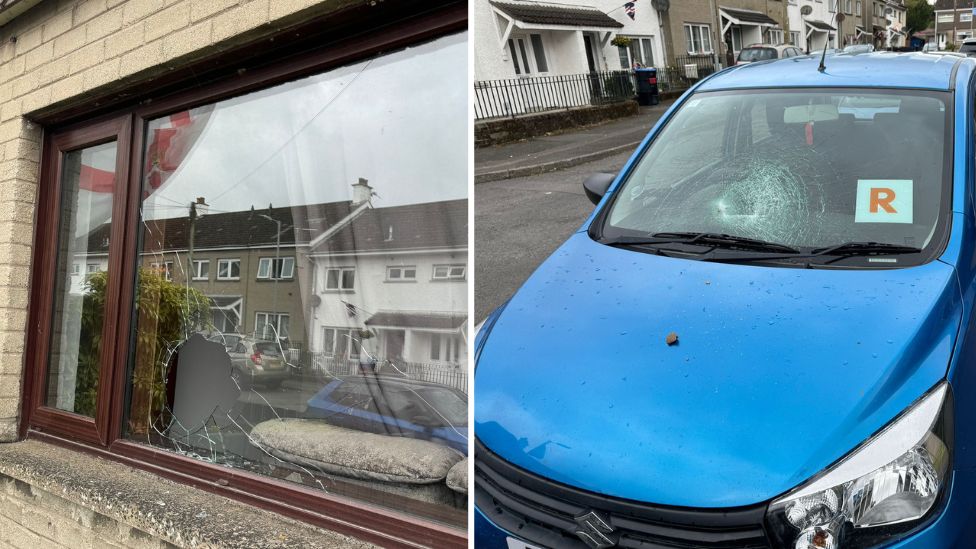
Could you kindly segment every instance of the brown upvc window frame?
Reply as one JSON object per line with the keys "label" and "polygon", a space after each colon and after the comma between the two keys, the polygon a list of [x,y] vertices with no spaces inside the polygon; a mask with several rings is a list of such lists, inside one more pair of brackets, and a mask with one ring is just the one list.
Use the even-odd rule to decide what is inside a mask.
{"label": "brown upvc window frame", "polygon": [[262,46],[247,46],[245,52],[223,52],[186,69],[183,90],[172,74],[153,91],[115,95],[99,102],[113,109],[88,116],[79,108],[39,114],[35,120],[45,127],[37,204],[35,243],[51,242],[57,236],[61,195],[61,166],[64,153],[115,140],[118,144],[108,268],[109,288],[102,336],[115,346],[103,348],[95,418],[89,418],[43,405],[52,326],[58,246],[34,245],[25,368],[24,402],[20,428],[21,437],[36,439],[130,465],[170,479],[329,529],[388,547],[466,547],[468,533],[436,522],[281,480],[205,462],[122,438],[130,351],[133,344],[135,283],[138,261],[141,170],[146,127],[152,119],[264,89],[439,37],[467,30],[467,7],[464,1],[448,0],[407,2],[397,6],[356,6],[324,20],[303,23],[301,30],[283,31],[277,43],[293,40],[304,50],[312,30],[324,33],[335,28],[340,39],[318,41],[329,44],[314,51],[298,53],[279,62],[263,60],[244,70],[225,72],[201,86],[199,76],[225,63],[237,68],[241,54],[258,55]]}

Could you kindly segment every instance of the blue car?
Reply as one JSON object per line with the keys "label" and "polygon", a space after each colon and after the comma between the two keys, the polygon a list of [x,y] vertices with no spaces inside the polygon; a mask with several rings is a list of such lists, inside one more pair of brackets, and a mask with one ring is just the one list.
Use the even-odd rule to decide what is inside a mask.
{"label": "blue car", "polygon": [[443,385],[383,375],[364,373],[359,375],[343,376],[333,379],[308,401],[305,417],[322,419],[333,425],[373,433],[423,439],[452,447],[466,455],[468,451],[468,411],[466,395],[457,389]]}
{"label": "blue car", "polygon": [[976,395],[976,190],[974,123],[976,60],[925,54],[872,54],[827,57],[823,72],[818,55],[730,68],[697,83],[663,116],[619,174],[590,176],[583,187],[597,206],[589,219],[479,329],[475,344],[475,541],[480,548],[735,547],[789,549],[894,547],[905,548],[976,547]]}

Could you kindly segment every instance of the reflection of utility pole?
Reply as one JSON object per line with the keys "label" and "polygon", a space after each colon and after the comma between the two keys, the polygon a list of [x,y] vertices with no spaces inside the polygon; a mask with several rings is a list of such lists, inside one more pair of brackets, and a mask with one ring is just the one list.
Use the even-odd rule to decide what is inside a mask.
{"label": "reflection of utility pole", "polygon": [[[280,262],[280,249],[281,221],[273,218],[269,215],[259,214],[259,216],[275,223],[276,225],[276,247],[275,258],[270,270],[273,280],[273,295],[272,310],[275,317],[275,328],[274,328],[276,340],[280,338],[280,316],[277,310],[277,293],[278,283],[283,267]],[[279,269],[276,274],[275,269]]]}
{"label": "reflection of utility pole", "polygon": [[205,202],[204,197],[198,197],[194,203],[190,203],[189,210],[189,225],[188,248],[188,268],[186,272],[190,274],[190,279],[194,277],[193,264],[193,258],[195,230],[195,225],[198,218],[206,215],[209,206]]}

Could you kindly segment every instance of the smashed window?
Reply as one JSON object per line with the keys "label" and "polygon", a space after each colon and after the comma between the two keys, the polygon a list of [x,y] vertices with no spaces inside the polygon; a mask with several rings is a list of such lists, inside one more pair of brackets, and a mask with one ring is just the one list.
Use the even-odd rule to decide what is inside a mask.
{"label": "smashed window", "polygon": [[947,97],[944,93],[907,90],[834,90],[800,89],[697,93],[685,103],[650,146],[618,192],[603,228],[604,237],[637,236],[646,238],[659,233],[716,233],[788,245],[809,251],[855,242],[880,243],[925,250],[938,246],[947,223],[948,123]]}
{"label": "smashed window", "polygon": [[[143,137],[142,179],[133,352],[130,358],[126,438],[199,460],[414,514],[463,529],[466,523],[466,495],[446,483],[447,472],[466,456],[467,448],[467,254],[467,106],[465,74],[456,70],[467,61],[463,33],[239,97],[151,119]],[[444,281],[417,280],[418,269]],[[437,359],[430,358],[433,340],[438,342]],[[416,284],[385,284],[389,280],[409,280]]]}

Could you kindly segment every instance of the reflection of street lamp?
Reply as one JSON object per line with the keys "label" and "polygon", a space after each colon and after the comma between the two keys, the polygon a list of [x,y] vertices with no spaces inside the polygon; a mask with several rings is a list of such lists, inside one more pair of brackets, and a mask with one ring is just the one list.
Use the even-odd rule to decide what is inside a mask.
{"label": "reflection of street lamp", "polygon": [[279,331],[280,325],[280,316],[277,310],[277,289],[278,281],[281,273],[275,273],[275,268],[283,269],[280,263],[280,249],[281,221],[275,219],[268,215],[263,214],[259,214],[259,216],[275,223],[276,225],[276,250],[274,262],[271,266],[270,273],[273,278],[273,299],[272,310],[275,317],[275,325],[274,329],[276,341],[281,339]]}
{"label": "reflection of street lamp", "polygon": [[194,271],[193,268],[193,252],[194,246],[195,226],[197,219],[206,215],[209,210],[209,205],[205,203],[204,197],[198,197],[195,202],[189,204],[189,225],[188,248],[188,266],[187,273],[190,273],[188,280],[192,280]]}

